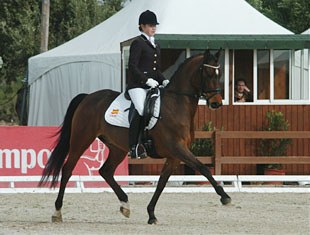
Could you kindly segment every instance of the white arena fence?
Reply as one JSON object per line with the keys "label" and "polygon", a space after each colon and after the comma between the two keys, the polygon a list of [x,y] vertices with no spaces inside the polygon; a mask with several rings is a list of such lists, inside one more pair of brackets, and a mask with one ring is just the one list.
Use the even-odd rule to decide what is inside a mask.
{"label": "white arena fence", "polygon": [[[246,192],[269,193],[279,193],[283,192],[302,193],[310,193],[310,176],[306,175],[281,175],[277,176],[255,175],[214,175],[215,180],[221,184],[227,192]],[[207,180],[204,176],[192,175],[174,175],[170,177],[164,191],[167,193],[198,193],[215,192],[213,188],[210,184],[206,184]],[[47,187],[19,187],[17,183],[36,183],[40,181],[41,176],[0,176],[0,184],[8,183],[9,187],[0,187],[0,193],[57,193],[59,188],[51,189]],[[123,190],[127,193],[154,193],[159,177],[158,175],[134,175],[129,176],[115,176],[116,181],[121,182]],[[73,187],[67,187],[65,192],[72,193],[81,193],[85,192],[90,193],[109,192],[113,192],[110,187],[85,187],[85,183],[96,182],[104,182],[101,176],[72,176],[69,181],[73,183]],[[273,185],[273,181],[283,182],[283,185]],[[266,182],[270,182],[270,185],[266,185]]]}

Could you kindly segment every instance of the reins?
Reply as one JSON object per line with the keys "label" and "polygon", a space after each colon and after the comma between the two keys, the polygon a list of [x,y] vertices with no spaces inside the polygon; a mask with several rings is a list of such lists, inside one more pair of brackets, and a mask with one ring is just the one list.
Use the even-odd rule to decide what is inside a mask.
{"label": "reins", "polygon": [[172,93],[176,95],[185,96],[187,96],[194,99],[198,99],[200,98],[199,95],[190,93],[182,92],[180,92],[172,90],[165,90],[165,89],[162,91]]}

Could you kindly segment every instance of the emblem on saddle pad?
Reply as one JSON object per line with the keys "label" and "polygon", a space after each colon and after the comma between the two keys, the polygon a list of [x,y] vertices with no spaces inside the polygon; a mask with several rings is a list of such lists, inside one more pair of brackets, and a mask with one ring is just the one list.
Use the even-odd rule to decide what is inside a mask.
{"label": "emblem on saddle pad", "polygon": [[[129,128],[129,112],[131,104],[131,101],[126,99],[123,91],[114,101],[113,101],[105,113],[105,120],[110,124],[116,126]],[[160,96],[159,88],[158,90],[154,92],[158,92],[147,95],[147,98],[146,102],[152,102],[151,99],[155,99],[155,102],[152,109],[145,109],[145,118],[150,119],[149,123],[145,128],[149,130],[153,128],[157,122],[159,116],[160,110],[160,99],[157,98]],[[147,105],[148,108],[151,105]]]}
{"label": "emblem on saddle pad", "polygon": [[114,109],[111,111],[111,115],[117,115],[119,113],[119,109]]}

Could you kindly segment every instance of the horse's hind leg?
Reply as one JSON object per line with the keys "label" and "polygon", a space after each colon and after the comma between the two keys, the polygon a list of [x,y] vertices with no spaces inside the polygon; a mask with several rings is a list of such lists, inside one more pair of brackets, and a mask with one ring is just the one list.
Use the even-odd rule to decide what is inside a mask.
{"label": "horse's hind leg", "polygon": [[127,195],[121,188],[114,178],[114,174],[117,167],[124,159],[127,153],[127,152],[124,151],[112,145],[108,145],[109,151],[110,149],[108,158],[104,164],[100,169],[99,172],[100,174],[105,180],[113,190],[117,196],[121,204],[120,210],[122,214],[126,217],[130,217],[130,209]]}
{"label": "horse's hind leg", "polygon": [[52,222],[62,222],[62,217],[61,210],[63,203],[63,199],[65,191],[66,186],[78,161],[80,157],[93,141],[95,137],[92,138],[85,135],[81,136],[75,135],[72,138],[70,145],[70,149],[69,151],[67,160],[62,169],[62,173],[59,191],[57,198],[55,202],[55,209],[56,209],[53,215],[52,216]]}

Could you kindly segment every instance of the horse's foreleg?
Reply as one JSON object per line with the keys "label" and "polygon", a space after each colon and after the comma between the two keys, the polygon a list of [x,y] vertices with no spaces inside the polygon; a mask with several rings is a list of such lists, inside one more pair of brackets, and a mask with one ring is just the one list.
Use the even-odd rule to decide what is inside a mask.
{"label": "horse's foreleg", "polygon": [[227,205],[231,202],[231,198],[228,195],[224,190],[222,186],[218,184],[212,175],[208,167],[203,164],[198,160],[195,157],[188,149],[178,146],[177,149],[178,149],[175,156],[177,156],[181,160],[187,165],[193,169],[200,172],[200,173],[206,177],[214,188],[217,194],[221,196],[221,201],[223,205]]}
{"label": "horse's foreleg", "polygon": [[121,188],[117,182],[115,181],[114,176],[115,171],[118,165],[122,162],[126,155],[126,152],[114,146],[110,145],[109,146],[109,154],[108,158],[104,164],[100,169],[99,172],[100,174],[105,180],[113,190],[117,196],[121,204],[120,208],[120,212],[126,217],[128,218],[130,215],[130,208],[127,195]]}
{"label": "horse's foreleg", "polygon": [[155,224],[157,223],[157,219],[154,212],[155,211],[155,207],[160,196],[162,192],[165,187],[168,180],[170,176],[173,172],[175,168],[179,165],[179,161],[174,159],[167,159],[167,160],[162,170],[156,189],[154,194],[149,204],[148,205],[147,209],[149,217],[148,224]]}

